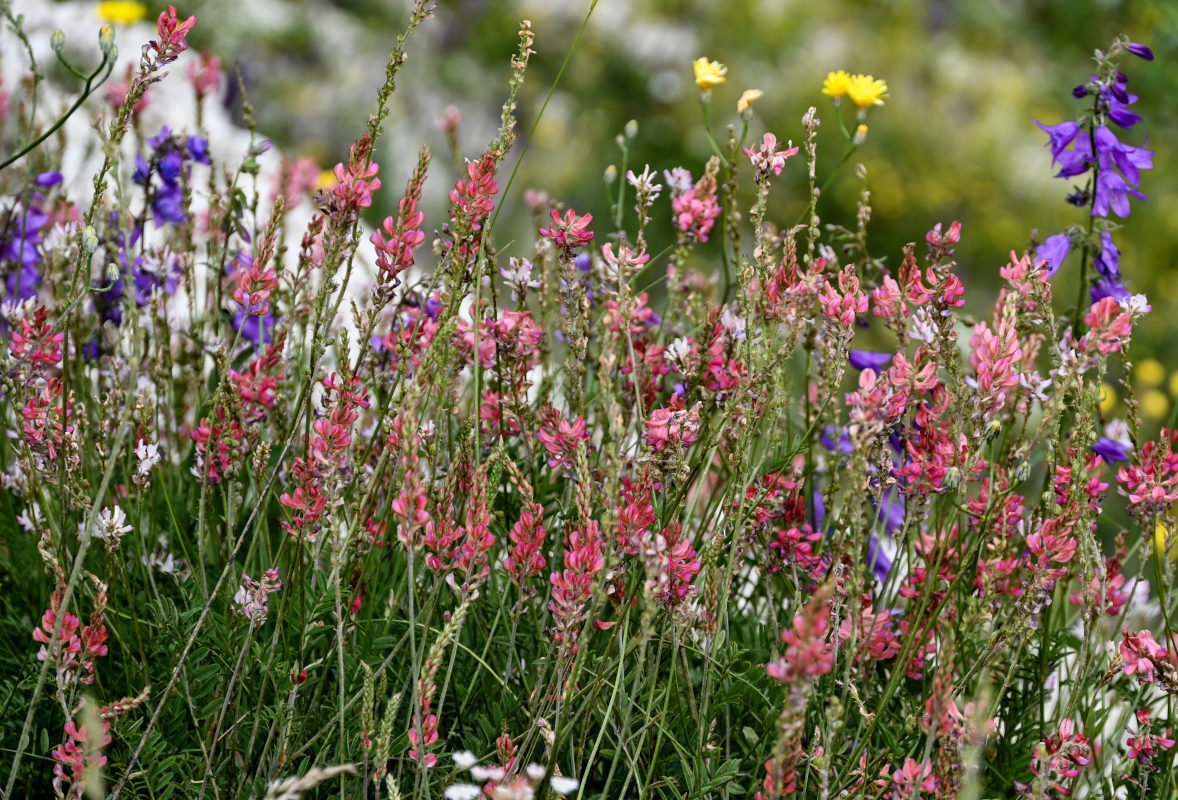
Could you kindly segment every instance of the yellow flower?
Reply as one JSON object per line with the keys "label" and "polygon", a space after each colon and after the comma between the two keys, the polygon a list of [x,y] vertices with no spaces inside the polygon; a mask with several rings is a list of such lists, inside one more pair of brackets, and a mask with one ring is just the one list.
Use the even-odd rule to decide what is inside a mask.
{"label": "yellow flower", "polygon": [[1140,406],[1143,414],[1147,417],[1153,419],[1160,419],[1166,416],[1170,408],[1170,402],[1166,394],[1157,389],[1150,389],[1142,394],[1140,402]]}
{"label": "yellow flower", "polygon": [[332,170],[322,170],[319,174],[316,182],[315,189],[324,191],[333,189],[339,181]]}
{"label": "yellow flower", "polygon": [[870,75],[856,74],[850,78],[846,93],[850,98],[862,111],[874,105],[883,105],[883,99],[887,97],[887,87],[885,81],[876,79]]}
{"label": "yellow flower", "polygon": [[851,77],[845,70],[839,70],[836,72],[829,72],[824,81],[822,92],[837,101],[848,94],[851,83]]}
{"label": "yellow flower", "polygon": [[102,20],[116,24],[127,25],[143,20],[146,16],[147,10],[144,4],[135,0],[105,0],[97,5],[96,14]]}
{"label": "yellow flower", "polygon": [[701,57],[693,63],[696,85],[702,90],[707,91],[726,81],[727,67],[716,61],[710,61],[705,57]]}
{"label": "yellow flower", "polygon": [[1107,383],[1101,383],[1099,391],[1098,399],[1100,411],[1104,414],[1110,414],[1116,407],[1118,400],[1116,391],[1114,387]]}
{"label": "yellow flower", "polygon": [[750,111],[754,102],[763,96],[763,91],[758,89],[748,89],[743,92],[737,103],[737,112],[743,114]]}
{"label": "yellow flower", "polygon": [[869,129],[867,125],[861,122],[857,127],[853,137],[854,144],[857,146],[863,144],[867,137]]}
{"label": "yellow flower", "polygon": [[1176,542],[1171,540],[1169,531],[1160,521],[1155,528],[1155,553],[1160,557],[1168,552],[1170,560],[1178,560],[1178,547],[1175,547]]}
{"label": "yellow flower", "polygon": [[1178,396],[1178,370],[1177,372],[1172,373],[1169,379],[1168,384],[1170,392],[1173,395]]}
{"label": "yellow flower", "polygon": [[1164,367],[1159,361],[1153,358],[1147,358],[1136,365],[1135,376],[1140,384],[1147,386],[1157,386],[1161,384],[1165,376]]}

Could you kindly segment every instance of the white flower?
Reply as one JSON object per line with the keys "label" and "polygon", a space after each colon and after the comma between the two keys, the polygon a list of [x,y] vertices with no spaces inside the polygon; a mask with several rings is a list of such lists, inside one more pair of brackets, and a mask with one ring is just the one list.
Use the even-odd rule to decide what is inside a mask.
{"label": "white flower", "polygon": [[[103,509],[94,527],[93,536],[105,542],[109,551],[117,550],[122,536],[133,530],[131,525],[125,524],[127,519],[124,511],[117,504],[110,508]],[[79,534],[84,536],[86,523],[79,523]]]}
{"label": "white flower", "polygon": [[138,475],[143,476],[147,475],[155,465],[159,463],[161,459],[157,444],[148,443],[145,439],[140,439],[134,451],[139,460],[138,469]]}
{"label": "white flower", "polygon": [[669,171],[664,171],[664,176],[668,184],[671,188],[673,197],[677,197],[681,194],[693,188],[694,182],[689,171],[685,168],[681,167],[676,167]]}
{"label": "white flower", "polygon": [[28,505],[21,514],[16,517],[17,523],[27,532],[31,534],[38,534],[42,525],[43,516],[39,504],[35,501]]}
{"label": "white flower", "polygon": [[553,776],[550,780],[550,785],[553,791],[560,795],[567,795],[576,790],[579,786],[579,782],[577,779],[564,776]]}
{"label": "white flower", "polygon": [[746,337],[746,322],[744,318],[733,313],[731,309],[726,307],[720,319],[727,340],[731,342],[744,340]]}
{"label": "white flower", "polygon": [[472,784],[461,783],[452,785],[444,790],[444,796],[449,800],[475,800],[481,793],[481,787]]}
{"label": "white flower", "polygon": [[475,780],[501,782],[506,776],[506,771],[500,767],[484,767],[479,765],[471,766],[471,775]]}
{"label": "white flower", "polygon": [[538,782],[543,778],[546,772],[546,768],[543,765],[535,763],[531,763],[527,765],[525,772],[527,776],[530,780]]}
{"label": "white flower", "polygon": [[649,164],[647,164],[641,174],[636,175],[633,170],[628,170],[626,174],[627,181],[633,186],[637,193],[646,195],[652,203],[658,197],[662,190],[663,186],[655,182],[655,177],[651,172]]}
{"label": "white flower", "polygon": [[1153,310],[1145,294],[1135,294],[1124,300],[1120,301],[1121,307],[1135,316],[1141,316]]}
{"label": "white flower", "polygon": [[470,750],[455,752],[452,757],[457,769],[466,771],[478,763],[478,759]]}

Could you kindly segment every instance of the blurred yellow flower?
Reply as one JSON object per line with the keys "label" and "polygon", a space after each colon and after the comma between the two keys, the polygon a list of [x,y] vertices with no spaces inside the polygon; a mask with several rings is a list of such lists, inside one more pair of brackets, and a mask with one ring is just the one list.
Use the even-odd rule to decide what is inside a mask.
{"label": "blurred yellow flower", "polygon": [[748,89],[743,92],[737,103],[737,112],[743,114],[750,111],[754,102],[763,96],[764,92],[758,89]]}
{"label": "blurred yellow flower", "polygon": [[1158,389],[1150,389],[1142,394],[1140,402],[1140,406],[1143,414],[1147,417],[1153,419],[1161,419],[1169,412],[1170,406],[1170,402],[1168,396]]}
{"label": "blurred yellow flower", "polygon": [[822,92],[829,96],[837,102],[843,97],[847,95],[850,88],[851,77],[845,70],[839,70],[836,72],[829,72],[824,81]]}
{"label": "blurred yellow flower", "polygon": [[1136,364],[1134,372],[1137,380],[1140,384],[1147,386],[1157,386],[1161,384],[1165,377],[1165,371],[1163,365],[1157,360],[1153,358],[1147,358]]}
{"label": "blurred yellow flower", "polygon": [[1107,383],[1101,383],[1099,393],[1098,399],[1100,411],[1104,414],[1110,414],[1115,408],[1118,401],[1116,391],[1114,387]]}
{"label": "blurred yellow flower", "polygon": [[1170,539],[1170,534],[1168,530],[1163,524],[1159,522],[1156,527],[1154,544],[1156,553],[1160,556],[1168,552],[1170,560],[1178,560],[1178,547],[1175,547],[1175,542]]}
{"label": "blurred yellow flower", "polygon": [[846,93],[850,98],[862,111],[874,105],[882,105],[884,98],[888,97],[886,84],[883,80],[879,80],[870,75],[856,74],[850,78]]}
{"label": "blurred yellow flower", "polygon": [[124,25],[128,25],[144,19],[147,13],[146,5],[135,0],[105,0],[97,5],[96,16],[107,22]]}
{"label": "blurred yellow flower", "polygon": [[1171,395],[1178,396],[1178,370],[1177,372],[1172,373],[1169,379],[1168,384]]}
{"label": "blurred yellow flower", "polygon": [[315,189],[325,191],[334,188],[339,181],[332,170],[322,170],[319,174],[316,182]]}
{"label": "blurred yellow flower", "polygon": [[701,57],[694,62],[694,70],[695,80],[699,88],[706,91],[726,81],[727,67],[716,61],[710,61],[705,57]]}

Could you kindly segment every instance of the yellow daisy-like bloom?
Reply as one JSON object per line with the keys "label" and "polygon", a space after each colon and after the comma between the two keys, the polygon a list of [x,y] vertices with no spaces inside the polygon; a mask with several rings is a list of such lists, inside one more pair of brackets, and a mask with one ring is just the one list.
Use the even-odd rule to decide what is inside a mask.
{"label": "yellow daisy-like bloom", "polygon": [[758,89],[748,89],[743,92],[737,103],[737,112],[743,114],[750,111],[754,102],[763,96],[764,92]]}
{"label": "yellow daisy-like bloom", "polygon": [[99,18],[107,22],[124,25],[128,25],[143,20],[147,14],[146,6],[142,3],[135,0],[105,0],[97,5],[96,14]]}
{"label": "yellow daisy-like bloom", "polygon": [[862,111],[874,105],[882,105],[884,98],[888,97],[886,82],[876,79],[870,75],[856,74],[850,78],[847,94],[850,98]]}
{"label": "yellow daisy-like bloom", "polygon": [[725,82],[726,78],[727,67],[716,61],[710,61],[705,57],[701,57],[693,63],[695,81],[700,89],[706,91]]}
{"label": "yellow daisy-like bloom", "polygon": [[822,92],[837,101],[848,94],[851,84],[851,76],[844,70],[828,73],[823,84]]}
{"label": "yellow daisy-like bloom", "polygon": [[1157,360],[1153,358],[1147,358],[1138,363],[1135,368],[1135,376],[1140,384],[1147,386],[1157,386],[1161,384],[1165,377],[1165,370],[1162,364]]}

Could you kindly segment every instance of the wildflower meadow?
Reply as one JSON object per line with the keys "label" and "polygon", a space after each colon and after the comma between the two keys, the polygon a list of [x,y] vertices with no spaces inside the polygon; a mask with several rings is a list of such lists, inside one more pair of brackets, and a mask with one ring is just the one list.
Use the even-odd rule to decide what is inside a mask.
{"label": "wildflower meadow", "polygon": [[[0,344],[0,791],[3,798],[576,798],[1176,798],[1174,734],[1178,672],[1178,611],[1171,590],[1178,553],[1178,424],[1142,419],[1129,347],[1139,321],[1168,312],[1139,292],[1125,222],[1160,183],[1135,80],[1165,66],[1146,41],[1075,42],[1095,52],[1090,68],[1057,88],[1065,117],[1024,116],[1027,134],[1043,142],[1034,169],[1057,176],[1066,226],[1026,230],[988,258],[996,291],[971,291],[955,255],[971,219],[928,219],[897,252],[873,245],[873,174],[858,159],[906,86],[836,64],[822,82],[762,85],[726,66],[726,53],[684,53],[680,67],[708,157],[662,170],[630,158],[646,134],[642,117],[615,131],[616,160],[590,169],[610,200],[601,209],[515,181],[548,102],[522,113],[518,103],[540,40],[521,18],[514,52],[502,53],[499,127],[477,152],[459,148],[460,108],[439,125],[453,152],[398,148],[408,180],[393,182],[384,138],[402,70],[426,29],[458,11],[418,0],[404,14],[366,118],[337,163],[319,163],[274,146],[257,123],[242,74],[188,39],[215,18],[132,2],[82,3],[86,41],[31,25],[16,0],[0,0]],[[782,90],[810,99],[802,118],[762,120],[757,105]],[[829,192],[852,186],[858,203],[847,225],[826,219]],[[526,221],[525,234],[504,233],[503,209]],[[235,117],[218,101],[227,87],[238,94]]]}

